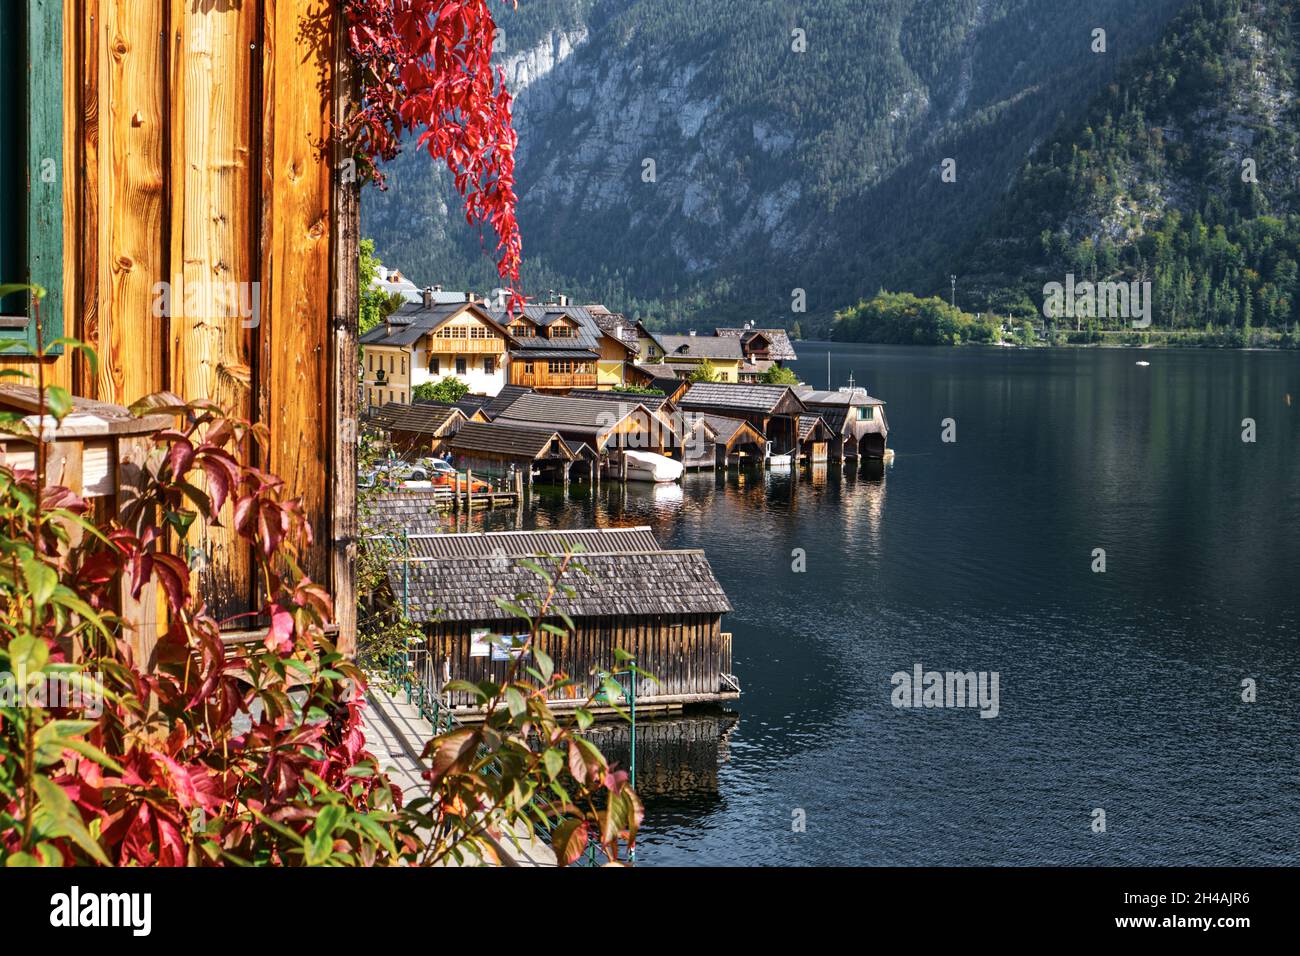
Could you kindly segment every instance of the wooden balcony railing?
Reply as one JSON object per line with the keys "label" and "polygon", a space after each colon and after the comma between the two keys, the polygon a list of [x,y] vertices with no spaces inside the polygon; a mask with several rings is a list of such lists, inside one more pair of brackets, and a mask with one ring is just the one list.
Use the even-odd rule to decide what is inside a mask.
{"label": "wooden balcony railing", "polygon": [[529,374],[516,367],[511,369],[510,384],[536,388],[594,388],[597,384],[597,376],[595,372],[587,373],[552,374],[541,369]]}

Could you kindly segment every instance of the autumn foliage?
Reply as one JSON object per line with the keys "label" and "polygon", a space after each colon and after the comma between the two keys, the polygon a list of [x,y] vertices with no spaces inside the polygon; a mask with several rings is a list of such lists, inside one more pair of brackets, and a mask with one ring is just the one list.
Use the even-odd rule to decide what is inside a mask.
{"label": "autumn foliage", "polygon": [[361,76],[362,101],[344,131],[374,179],[383,182],[376,163],[394,158],[409,133],[434,160],[445,162],[464,201],[466,220],[471,226],[489,224],[497,234],[498,274],[513,289],[518,287],[522,245],[516,217],[515,168],[516,134],[512,124],[512,101],[500,70],[494,71],[491,62],[496,27],[486,0],[343,0],[349,46]]}

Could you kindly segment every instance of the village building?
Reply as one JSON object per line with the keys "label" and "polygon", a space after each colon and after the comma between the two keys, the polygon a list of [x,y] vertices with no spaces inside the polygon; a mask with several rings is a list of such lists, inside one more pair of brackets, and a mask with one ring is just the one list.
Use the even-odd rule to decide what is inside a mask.
{"label": "village building", "polygon": [[807,408],[790,386],[751,384],[731,384],[716,382],[693,383],[676,404],[681,410],[744,420],[771,442],[773,455],[792,452],[799,446],[799,416],[807,412]]}
{"label": "village building", "polygon": [[481,715],[481,703],[467,692],[446,689],[452,681],[502,680],[529,631],[527,623],[504,612],[494,598],[504,596],[528,612],[539,612],[546,584],[529,565],[538,564],[553,571],[561,555],[579,549],[581,570],[570,567],[561,580],[568,592],[556,595],[543,623],[554,625],[561,633],[542,628],[536,646],[576,683],[551,702],[557,708],[582,705],[599,685],[599,675],[623,669],[616,650],[626,651],[650,677],[636,678],[637,711],[678,710],[687,705],[735,700],[740,688],[732,672],[731,635],[722,630],[722,617],[733,609],[702,550],[663,550],[648,527],[631,528],[425,535],[406,538],[410,556],[391,561],[387,577],[393,603],[425,633],[430,691],[464,719]]}
{"label": "village building", "polygon": [[740,370],[744,357],[740,339],[715,336],[700,336],[692,332],[686,335],[659,334],[655,339],[663,353],[663,362],[681,376],[687,378],[707,360],[715,370],[715,381],[735,383],[739,381]]}
{"label": "village building", "polygon": [[597,363],[597,388],[602,390],[630,384],[627,378],[627,369],[637,361],[639,353],[638,337],[634,324],[629,322],[621,313],[613,313],[600,304],[589,304],[584,308],[601,333],[599,340],[599,357]]}
{"label": "village building", "polygon": [[538,477],[556,484],[568,484],[570,467],[579,457],[557,431],[509,424],[498,421],[489,423],[471,422],[462,426],[446,445],[454,466],[460,471],[470,471],[479,475],[517,479],[512,486],[520,492]]}
{"label": "village building", "polygon": [[361,335],[365,401],[371,406],[395,402],[411,404],[415,387],[451,376],[464,383],[472,394],[495,396],[506,383],[506,360],[512,337],[487,309],[477,302],[439,302],[432,288],[424,290],[420,301],[406,305],[389,315],[384,323]]}
{"label": "village building", "polygon": [[675,368],[660,361],[656,363],[648,363],[629,365],[625,370],[625,378],[628,385],[661,391],[671,403],[675,402],[686,390],[690,383],[685,377],[679,376]]}
{"label": "village building", "polygon": [[512,341],[509,358],[509,380],[511,384],[547,391],[563,391],[576,387],[594,388],[598,385],[597,364],[601,357],[600,330],[585,311],[565,303],[558,305],[526,305],[509,315],[504,309],[495,313],[499,322],[507,324]]}
{"label": "village building", "polygon": [[795,390],[804,404],[823,418],[832,433],[831,457],[848,458],[879,459],[885,456],[889,430],[883,401],[872,396],[864,389],[851,386],[826,392],[799,385]]}

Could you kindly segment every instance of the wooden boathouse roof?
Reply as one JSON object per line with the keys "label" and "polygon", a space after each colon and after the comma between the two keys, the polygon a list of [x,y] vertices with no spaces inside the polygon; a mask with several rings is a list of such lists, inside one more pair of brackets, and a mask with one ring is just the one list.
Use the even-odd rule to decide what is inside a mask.
{"label": "wooden boathouse roof", "polygon": [[798,432],[800,441],[807,441],[819,428],[824,435],[830,433],[830,429],[820,414],[805,413],[798,417]]}
{"label": "wooden boathouse roof", "polygon": [[737,437],[747,431],[752,434],[752,442],[762,445],[765,441],[765,437],[748,422],[744,420],[714,415],[704,415],[705,420],[712,426],[716,434],[716,440],[730,446]]}
{"label": "wooden boathouse roof", "polygon": [[447,449],[454,453],[531,461],[557,454],[568,461],[576,456],[557,431],[519,426],[497,421],[488,423],[467,422],[447,444]]}
{"label": "wooden boathouse roof", "polygon": [[529,387],[517,385],[505,385],[491,400],[482,406],[483,411],[489,419],[495,419],[513,404],[517,399],[526,394],[532,394],[533,390]]}
{"label": "wooden boathouse roof", "polygon": [[455,406],[421,403],[409,404],[397,402],[389,402],[371,412],[368,418],[368,423],[387,430],[434,436],[439,436],[467,421],[467,414]]}
{"label": "wooden boathouse roof", "polygon": [[580,546],[583,552],[616,553],[632,553],[662,550],[648,525],[626,528],[610,528],[453,533],[412,536],[411,541],[420,543],[411,553],[428,558],[459,558],[528,557],[563,555],[569,550]]}
{"label": "wooden boathouse roof", "polygon": [[631,392],[621,392],[613,390],[581,389],[576,388],[568,390],[567,397],[574,398],[582,398],[603,401],[622,401],[641,404],[653,411],[660,411],[669,400],[668,394],[646,394]]}
{"label": "wooden boathouse roof", "polygon": [[[733,610],[703,551],[652,551],[582,554],[578,560],[584,570],[570,569],[562,581],[572,593],[557,595],[551,606],[556,614],[565,613],[572,617],[719,614]],[[497,555],[488,559],[468,560],[462,557],[415,559],[390,565],[388,578],[395,594],[405,594],[407,617],[418,623],[433,621],[469,622],[503,620],[510,616],[497,605],[497,599],[539,594],[546,584],[527,564],[532,558]]]}
{"label": "wooden boathouse roof", "polygon": [[757,413],[770,415],[791,414],[800,414],[808,410],[790,386],[758,384],[740,384],[713,382],[698,382],[693,384],[677,403],[684,409],[712,410],[717,409],[733,409],[739,412]]}

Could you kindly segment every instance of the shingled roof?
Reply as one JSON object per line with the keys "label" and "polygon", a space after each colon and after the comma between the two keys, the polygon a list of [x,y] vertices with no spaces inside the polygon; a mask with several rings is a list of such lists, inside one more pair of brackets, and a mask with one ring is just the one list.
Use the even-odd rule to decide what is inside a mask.
{"label": "shingled roof", "polygon": [[441,496],[433,489],[404,489],[377,493],[359,504],[358,509],[369,512],[370,518],[369,523],[379,534],[392,535],[431,533],[437,530],[440,524],[436,506]]}
{"label": "shingled roof", "polygon": [[436,303],[427,309],[421,300],[406,304],[388,316],[385,322],[378,325],[361,335],[359,341],[364,345],[408,347],[467,310],[510,341],[509,334],[493,314],[477,303]]}
{"label": "shingled roof", "polygon": [[562,458],[573,458],[573,453],[558,433],[553,430],[526,428],[497,421],[488,423],[468,422],[461,426],[455,437],[447,443],[447,449],[453,453],[470,455],[481,454],[525,460],[535,460],[557,451]]}
{"label": "shingled roof", "polygon": [[465,412],[453,406],[421,403],[411,404],[389,402],[371,412],[368,419],[369,423],[385,430],[437,436],[467,419]]}
{"label": "shingled roof", "polygon": [[668,396],[664,394],[645,394],[633,392],[621,392],[613,390],[580,389],[576,388],[568,391],[567,396],[571,398],[583,398],[604,401],[623,401],[642,404],[653,411],[659,411],[668,400]]}
{"label": "shingled roof", "polygon": [[742,342],[737,338],[713,336],[685,335],[668,335],[662,334],[655,337],[665,353],[665,358],[718,359],[738,360],[743,358]]}
{"label": "shingled roof", "polygon": [[[567,571],[562,582],[573,592],[557,596],[552,605],[554,612],[579,617],[623,615],[631,616],[727,613],[733,609],[702,551],[653,551],[583,554],[578,560],[584,570]],[[422,559],[394,563],[389,570],[389,580],[395,594],[405,594],[407,616],[416,623],[437,620],[467,622],[506,620],[510,616],[498,606],[496,598],[512,600],[530,611],[536,602],[527,598],[544,590],[546,584],[526,563],[533,559],[500,555],[480,558],[455,557]]]}
{"label": "shingled roof", "polygon": [[698,382],[693,384],[677,403],[681,408],[707,410],[726,409],[771,414],[783,408],[795,413],[802,413],[807,410],[794,391],[789,386],[757,384],[739,384],[712,382]]}
{"label": "shingled roof", "polygon": [[718,328],[715,333],[721,337],[733,337],[741,340],[746,354],[750,351],[755,336],[762,334],[769,342],[768,354],[770,359],[784,361],[797,361],[797,355],[785,329],[761,328]]}
{"label": "shingled roof", "polygon": [[542,425],[559,429],[576,429],[600,433],[643,405],[633,396],[623,399],[591,399],[539,393],[529,393],[519,397],[497,420],[526,427]]}
{"label": "shingled roof", "polygon": [[824,429],[829,430],[823,418],[818,414],[801,414],[798,418],[798,434],[801,441],[807,440],[814,431],[819,425]]}
{"label": "shingled roof", "polygon": [[490,419],[494,419],[507,409],[513,402],[523,395],[532,393],[532,388],[516,385],[504,385],[493,399],[481,408]]}
{"label": "shingled roof", "polygon": [[630,553],[662,550],[648,525],[625,528],[598,528],[430,534],[412,538],[412,553],[422,557],[464,558],[527,557],[562,555],[571,550],[601,553]]}
{"label": "shingled roof", "polygon": [[857,405],[885,405],[883,401],[870,395],[865,389],[860,388],[833,390],[815,390],[806,386],[798,386],[795,391],[807,406],[838,406],[845,407]]}

